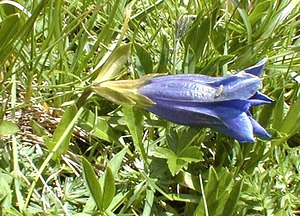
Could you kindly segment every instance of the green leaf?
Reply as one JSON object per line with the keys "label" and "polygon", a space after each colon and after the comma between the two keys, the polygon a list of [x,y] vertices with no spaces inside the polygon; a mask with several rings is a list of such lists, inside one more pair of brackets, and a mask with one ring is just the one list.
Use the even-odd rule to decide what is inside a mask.
{"label": "green leaf", "polygon": [[0,176],[0,186],[1,184],[0,191],[0,202],[1,208],[11,208],[12,206],[13,190],[11,190],[12,181],[13,179],[8,175],[1,173]]}
{"label": "green leaf", "polygon": [[167,71],[167,66],[169,63],[169,51],[170,49],[168,44],[168,40],[166,36],[164,34],[162,37],[162,43],[161,47],[160,58],[157,69],[156,70],[157,73],[166,73]]}
{"label": "green leaf", "polygon": [[[59,140],[63,137],[63,140],[60,146],[55,153],[54,158],[60,157],[61,155],[66,153],[68,149],[70,141],[72,134],[73,131],[71,129],[66,135],[65,133],[66,129],[72,121],[78,110],[77,109],[75,105],[73,105],[68,108],[63,115],[55,131],[54,132],[52,139],[45,139],[45,143],[48,149],[51,151]],[[74,128],[75,122],[72,126],[72,128]]]}
{"label": "green leaf", "polygon": [[15,33],[16,31],[17,33],[20,23],[20,14],[12,14],[5,18],[0,24],[0,38],[1,44],[0,42],[0,47],[2,50],[4,45],[5,47],[12,39]]}
{"label": "green leaf", "polygon": [[106,166],[110,168],[113,175],[116,176],[118,174],[118,170],[119,170],[125,155],[127,150],[129,149],[125,148],[123,149],[114,156],[108,163],[108,165]]}
{"label": "green leaf", "polygon": [[203,154],[200,149],[199,147],[193,146],[189,146],[189,147],[185,149],[181,152],[180,153],[179,158],[187,162],[197,162],[203,160]]}
{"label": "green leaf", "polygon": [[278,130],[281,126],[284,115],[284,92],[281,92],[281,93],[277,101],[276,102],[275,108],[274,109],[273,120],[272,124],[273,128]]}
{"label": "green leaf", "polygon": [[1,120],[0,121],[0,135],[4,135],[17,133],[19,130],[18,126],[14,123],[9,121]]}
{"label": "green leaf", "polygon": [[99,83],[110,80],[115,77],[120,70],[122,66],[126,63],[129,57],[131,48],[131,44],[126,44],[128,45],[121,46],[117,48],[116,49],[109,57],[104,64],[100,70],[98,75],[96,79],[95,79],[93,83]]}
{"label": "green leaf", "polygon": [[237,8],[237,9],[244,23],[244,25],[247,31],[247,43],[250,44],[252,43],[252,27],[248,16],[245,10],[246,9],[244,9],[240,7]]}
{"label": "green leaf", "polygon": [[92,166],[91,165],[88,160],[83,157],[82,158],[83,174],[85,182],[90,193],[96,204],[98,209],[101,210],[102,210],[102,203],[103,195],[102,190]]}
{"label": "green leaf", "polygon": [[[196,65],[201,59],[201,57],[204,53],[205,45],[207,44],[209,37],[210,31],[213,27],[210,25],[214,23],[215,15],[219,9],[216,7],[209,17],[203,16],[202,12],[199,12],[196,19],[190,29],[187,33],[184,42],[186,49],[189,48],[194,52],[195,59]],[[202,19],[199,18],[202,17]],[[201,35],[201,37],[198,36]]]}
{"label": "green leaf", "polygon": [[180,155],[176,155],[176,153],[171,150],[167,148],[159,147],[156,148],[156,151],[153,155],[159,158],[167,159],[167,163],[170,171],[173,176],[177,174],[182,168],[188,165],[188,163],[201,161],[202,159],[202,153],[199,148],[194,146],[190,146],[182,151]]}
{"label": "green leaf", "polygon": [[272,4],[271,1],[262,1],[264,2],[259,2],[259,3],[255,5],[254,9],[250,15],[249,18],[250,23],[253,25],[258,21],[262,19],[267,14],[268,10]]}
{"label": "green leaf", "polygon": [[[181,155],[181,152],[185,150],[185,148],[188,148],[194,141],[198,136],[200,132],[199,128],[193,127],[189,127],[187,128],[183,128],[183,130],[177,132],[178,136],[176,136],[176,141],[175,140],[172,142],[176,142],[176,147],[174,150],[178,155]],[[175,132],[176,134],[176,131]]]}
{"label": "green leaf", "polygon": [[110,167],[107,167],[105,171],[104,178],[103,192],[102,207],[104,210],[107,209],[112,201],[115,194],[115,183],[114,176]]}
{"label": "green leaf", "polygon": [[146,198],[144,203],[144,207],[143,211],[142,216],[150,216],[153,208],[154,196],[154,194],[152,190],[147,189],[146,192]]}
{"label": "green leaf", "polygon": [[217,194],[216,196],[217,190],[216,192],[216,187],[218,184],[219,179],[216,170],[212,167],[210,167],[209,172],[206,188],[205,186],[205,196],[210,199],[215,200],[217,199]]}
{"label": "green leaf", "polygon": [[101,139],[111,142],[113,141],[114,142],[119,143],[118,136],[113,129],[109,126],[105,120],[101,119],[97,119],[97,125],[95,125],[95,129],[93,133],[91,134]]}
{"label": "green leaf", "polygon": [[187,49],[185,56],[184,62],[183,65],[183,73],[188,74],[188,73],[192,73],[192,75],[195,71],[195,54],[193,50],[192,50],[190,46]]}
{"label": "green leaf", "polygon": [[135,48],[137,57],[138,57],[137,68],[140,77],[150,73],[153,73],[153,65],[151,57],[149,53],[141,46],[137,44],[134,45]]}
{"label": "green leaf", "polygon": [[181,169],[187,165],[187,162],[179,158],[175,157],[172,157],[167,159],[167,163],[170,171],[173,176],[175,176]]}
{"label": "green leaf", "polygon": [[101,117],[96,117],[96,116],[93,112],[89,110],[85,110],[83,114],[81,116],[78,123],[80,127],[81,127],[87,131],[92,133],[92,135],[100,139],[110,142],[114,142],[119,143],[118,139],[120,135],[108,124],[106,120],[99,118]]}
{"label": "green leaf", "polygon": [[131,135],[132,135],[133,142],[136,147],[140,152],[142,155],[144,160],[148,159],[147,158],[147,157],[144,146],[142,140],[143,133],[144,127],[144,117],[142,111],[138,108],[131,106],[123,106],[123,111],[125,119],[127,123],[127,126]]}
{"label": "green leaf", "polygon": [[[216,171],[212,166],[209,171],[207,183],[204,192],[206,200],[206,205],[208,209],[210,215],[235,215],[236,211],[236,207],[240,197],[241,191],[243,184],[243,180],[236,180],[231,172],[225,168],[221,168]],[[201,199],[196,211],[198,213],[195,215],[205,215],[205,206],[204,199]]]}
{"label": "green leaf", "polygon": [[225,204],[222,216],[223,215],[229,216],[237,214],[236,213],[236,207],[239,200],[243,185],[243,180],[240,180],[235,184],[231,190],[231,191],[226,202],[226,206]]}
{"label": "green leaf", "polygon": [[0,58],[0,63],[2,66],[2,61],[3,61],[8,57],[16,39],[20,36],[16,34],[21,26],[20,19],[20,14],[12,14],[4,19],[0,24],[0,51],[1,49]]}
{"label": "green leaf", "polygon": [[196,191],[201,192],[200,184],[199,181],[199,177],[192,175],[190,172],[186,171],[181,171],[177,177],[178,180],[179,178],[180,183],[186,187]]}
{"label": "green leaf", "polygon": [[124,203],[128,198],[128,196],[130,192],[128,190],[127,192],[123,193],[125,192],[121,192],[117,194],[116,194],[111,202],[110,206],[106,209],[106,214],[109,211],[113,211],[113,212],[118,209],[118,207]]}
{"label": "green leaf", "polygon": [[156,147],[156,153],[155,151],[154,155],[159,158],[167,159],[171,157],[176,157],[176,154],[171,150],[167,148],[161,147]]}
{"label": "green leaf", "polygon": [[38,136],[42,136],[46,135],[46,129],[33,119],[31,119],[30,122],[34,135],[35,134]]}
{"label": "green leaf", "polygon": [[288,212],[286,210],[282,209],[280,210],[273,215],[275,216],[289,216]]}
{"label": "green leaf", "polygon": [[285,133],[289,135],[294,128],[296,124],[300,121],[300,111],[299,113],[300,107],[300,97],[298,97],[298,99],[291,105],[289,110],[285,118],[284,119],[280,128],[280,132]]}

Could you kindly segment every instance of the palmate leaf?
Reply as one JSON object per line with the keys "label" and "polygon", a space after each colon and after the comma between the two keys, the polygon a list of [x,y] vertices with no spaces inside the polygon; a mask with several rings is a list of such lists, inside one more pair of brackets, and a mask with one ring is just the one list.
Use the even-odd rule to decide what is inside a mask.
{"label": "palmate leaf", "polygon": [[156,149],[155,156],[160,158],[167,159],[167,163],[170,171],[173,176],[177,174],[183,167],[187,167],[188,164],[194,162],[198,162],[202,160],[203,160],[203,154],[199,148],[200,147],[192,146],[187,146],[185,149],[178,153],[173,152],[173,151],[168,148],[158,147]]}

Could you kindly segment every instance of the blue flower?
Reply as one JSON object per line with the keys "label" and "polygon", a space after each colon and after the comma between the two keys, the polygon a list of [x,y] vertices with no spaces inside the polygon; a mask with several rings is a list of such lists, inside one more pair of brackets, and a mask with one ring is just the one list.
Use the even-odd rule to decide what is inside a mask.
{"label": "blue flower", "polygon": [[174,123],[185,125],[201,127],[208,127],[225,134],[241,142],[254,142],[254,134],[264,138],[271,138],[266,130],[253,119],[249,111],[250,107],[271,103],[272,100],[258,91],[261,84],[259,76],[262,72],[267,59],[264,59],[255,65],[244,70],[234,75],[223,77],[210,77],[202,75],[192,74],[187,74],[169,75],[149,78],[143,85],[138,88],[137,93],[147,97],[155,103],[154,105],[145,109]]}

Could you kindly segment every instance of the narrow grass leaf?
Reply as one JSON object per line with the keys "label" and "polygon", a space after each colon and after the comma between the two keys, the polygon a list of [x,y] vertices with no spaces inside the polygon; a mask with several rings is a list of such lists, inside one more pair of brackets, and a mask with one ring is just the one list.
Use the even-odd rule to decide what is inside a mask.
{"label": "narrow grass leaf", "polygon": [[[120,11],[123,11],[124,9],[124,0],[117,0],[113,1],[110,1],[109,3],[109,7],[107,7],[106,13],[109,15],[101,32],[98,37],[103,41],[103,43],[107,45],[110,41],[114,32],[113,30],[115,25],[117,25],[116,21],[117,21],[120,16]],[[122,13],[121,13],[122,16],[124,14]],[[118,14],[119,16],[117,16]]]}
{"label": "narrow grass leaf", "polygon": [[205,196],[211,200],[217,200],[217,194],[216,187],[218,184],[219,179],[216,170],[212,167],[210,167],[208,175],[207,183],[205,187]]}
{"label": "narrow grass leaf", "polygon": [[12,14],[5,18],[0,24],[1,28],[0,29],[0,49],[3,50],[3,47],[8,45],[9,43],[12,47],[13,44],[11,40],[12,40],[14,35],[18,30],[18,29],[20,26],[20,14]]}
{"label": "narrow grass leaf", "polygon": [[282,92],[279,97],[277,101],[274,109],[273,120],[272,124],[273,128],[277,130],[280,129],[282,122],[282,121],[284,117],[284,105],[285,101],[284,100],[284,92]]}
{"label": "narrow grass leaf", "polygon": [[131,17],[131,21],[138,20],[138,21],[142,20],[146,17],[150,15],[152,11],[157,10],[162,3],[164,3],[164,0],[159,0],[157,1],[153,4],[152,4],[146,8],[145,8],[140,12],[136,14]]}
{"label": "narrow grass leaf", "polygon": [[[201,19],[199,18],[204,16],[202,15],[200,11],[196,19],[190,29],[187,33],[184,42],[186,49],[189,48],[195,53],[195,60],[196,64],[200,61],[205,49],[205,45],[207,44],[212,23],[209,17]],[[198,36],[201,35],[201,37]]]}
{"label": "narrow grass leaf", "polygon": [[34,135],[35,134],[39,136],[42,136],[46,135],[46,129],[42,126],[36,121],[33,119],[31,119],[30,122]]}
{"label": "narrow grass leaf", "polygon": [[296,123],[300,121],[300,111],[299,113],[300,107],[300,96],[290,107],[290,108],[285,118],[284,119],[280,128],[280,132],[285,133],[291,135],[290,133],[293,129],[295,127]]}
{"label": "narrow grass leaf", "polygon": [[146,192],[146,197],[143,211],[142,216],[150,216],[151,214],[153,204],[154,200],[154,194],[152,190],[147,189]]}
{"label": "narrow grass leaf", "polygon": [[250,44],[252,43],[252,29],[250,21],[248,16],[245,10],[246,9],[244,9],[240,7],[237,8],[237,9],[244,23],[245,29],[246,27],[247,35],[247,43]]}
{"label": "narrow grass leaf", "polygon": [[2,65],[2,62],[9,56],[13,46],[14,46],[15,41],[17,38],[16,34],[21,26],[20,19],[20,15],[18,14],[12,14],[4,19],[0,24],[0,51],[1,49],[0,58],[0,65]]}
{"label": "narrow grass leaf", "polygon": [[106,210],[106,212],[111,211],[113,212],[121,206],[124,202],[124,201],[128,199],[128,196],[130,192],[128,190],[126,193],[122,192],[118,193],[114,196],[112,201],[111,202],[109,206]]}
{"label": "narrow grass leaf", "polygon": [[195,54],[193,50],[192,50],[190,46],[187,49],[185,56],[184,62],[183,65],[183,73],[188,74],[193,74],[195,71]]}

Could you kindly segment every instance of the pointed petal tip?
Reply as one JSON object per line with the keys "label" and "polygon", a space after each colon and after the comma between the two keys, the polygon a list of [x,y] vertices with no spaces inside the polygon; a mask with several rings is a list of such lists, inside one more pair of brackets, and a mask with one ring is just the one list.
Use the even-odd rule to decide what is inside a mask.
{"label": "pointed petal tip", "polygon": [[258,91],[257,93],[252,96],[249,100],[249,101],[251,105],[252,106],[256,106],[264,104],[269,104],[273,102],[274,100],[269,97]]}
{"label": "pointed petal tip", "polygon": [[263,139],[268,139],[266,140],[272,139],[272,136],[257,122],[250,116],[249,117],[249,118],[253,127],[253,130],[254,134]]}
{"label": "pointed petal tip", "polygon": [[268,60],[268,58],[265,58],[263,59],[254,65],[243,70],[247,73],[249,73],[256,76],[260,76],[264,69],[265,65]]}

